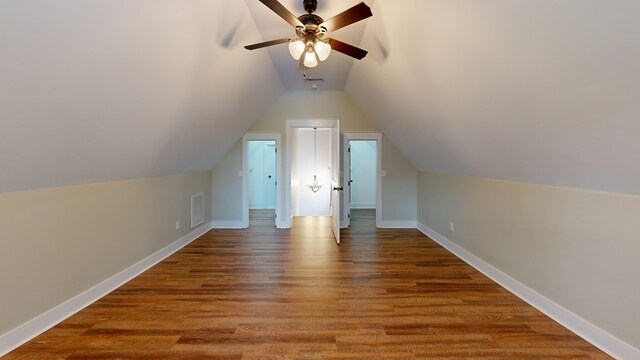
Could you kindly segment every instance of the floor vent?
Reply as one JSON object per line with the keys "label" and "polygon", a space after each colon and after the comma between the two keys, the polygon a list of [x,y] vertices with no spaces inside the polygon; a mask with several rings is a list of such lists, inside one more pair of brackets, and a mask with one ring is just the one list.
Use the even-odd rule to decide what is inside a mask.
{"label": "floor vent", "polygon": [[204,193],[199,193],[192,196],[191,199],[191,228],[193,228],[203,223],[204,223]]}

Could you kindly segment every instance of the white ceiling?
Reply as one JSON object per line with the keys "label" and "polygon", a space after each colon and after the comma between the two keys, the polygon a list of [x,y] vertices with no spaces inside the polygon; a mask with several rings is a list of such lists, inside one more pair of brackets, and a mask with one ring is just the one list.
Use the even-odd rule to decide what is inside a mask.
{"label": "white ceiling", "polygon": [[[320,90],[343,89],[418,169],[618,192],[640,195],[640,69],[640,0],[392,0],[371,2],[374,17],[336,32],[334,37],[370,51],[362,62],[337,53],[310,74],[327,78]],[[0,192],[179,173],[213,168],[248,128],[287,90],[308,89],[284,45],[265,50],[246,51],[243,45],[292,35],[289,25],[256,0],[2,0],[0,4]],[[354,5],[357,1],[320,0],[318,15],[328,18]],[[300,0],[282,1],[297,13],[303,13]]]}
{"label": "white ceiling", "polygon": [[2,0],[0,8],[0,192],[180,173],[199,170],[210,170],[242,135],[282,93],[283,88],[267,53],[247,54],[242,45],[260,36],[243,1],[121,0]]}
{"label": "white ceiling", "polygon": [[[307,71],[307,77],[325,79],[321,82],[312,82],[318,86],[318,90],[343,90],[353,63],[359,61],[337,52],[332,52],[329,58],[318,66]],[[245,0],[256,24],[262,36],[254,39],[245,45],[286,37],[295,37],[295,30],[286,22],[263,4],[257,0]],[[305,81],[302,72],[298,70],[299,64],[290,56],[286,43],[266,48],[251,51],[252,55],[257,52],[268,52],[271,57],[284,86],[287,91],[302,90],[310,90],[312,83]],[[326,20],[363,1],[361,0],[319,0],[315,14]],[[366,19],[329,34],[328,36],[347,43],[359,47],[365,29],[369,20]],[[306,13],[304,9],[302,0],[280,0],[280,2],[296,16]],[[365,3],[371,7],[375,1],[366,0]]]}
{"label": "white ceiling", "polygon": [[[433,171],[635,194],[640,194],[640,11],[639,0],[537,0],[404,0],[400,1],[377,1],[361,46],[371,49],[369,60],[353,67],[345,91],[419,169]],[[420,11],[420,36],[415,38],[405,24]]]}

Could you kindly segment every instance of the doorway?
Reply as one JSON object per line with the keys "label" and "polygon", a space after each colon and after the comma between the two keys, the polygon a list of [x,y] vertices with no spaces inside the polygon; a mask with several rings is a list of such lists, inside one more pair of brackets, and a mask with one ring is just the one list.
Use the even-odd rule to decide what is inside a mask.
{"label": "doorway", "polygon": [[278,221],[281,212],[280,207],[281,190],[278,184],[281,174],[278,150],[280,139],[280,133],[247,133],[243,138],[243,168],[242,172],[243,192],[243,228],[254,226],[272,226],[281,227]]}
{"label": "doorway", "polygon": [[[341,206],[342,189],[340,146],[339,120],[303,119],[299,120],[286,120],[286,156],[285,165],[286,169],[284,178],[285,192],[284,212],[290,228],[292,216],[302,214],[302,211],[309,211],[308,215],[313,216],[328,215],[336,243],[340,244]],[[300,151],[302,147],[317,149],[315,158],[293,160],[300,157]],[[314,191],[309,186],[314,184],[314,176],[307,173],[311,168],[316,176],[319,188]],[[301,209],[308,201],[308,197],[315,198],[312,209]],[[321,144],[328,144],[328,148],[323,145],[320,149]],[[327,205],[329,211],[327,215]]]}
{"label": "doorway", "polygon": [[345,187],[343,203],[343,216],[341,223],[342,227],[349,227],[352,223],[360,226],[381,227],[381,199],[382,177],[381,165],[382,160],[381,149],[382,135],[378,132],[372,133],[344,133],[344,182],[347,186]]}
{"label": "doorway", "polygon": [[249,191],[249,226],[260,225],[271,225],[275,226],[275,220],[276,186],[277,182],[276,169],[276,145],[275,141],[269,140],[250,140],[248,143],[248,165]]}
{"label": "doorway", "polygon": [[[291,202],[292,216],[330,216],[331,190],[331,128],[297,128],[292,130],[291,175]],[[314,181],[317,186],[314,188]]]}

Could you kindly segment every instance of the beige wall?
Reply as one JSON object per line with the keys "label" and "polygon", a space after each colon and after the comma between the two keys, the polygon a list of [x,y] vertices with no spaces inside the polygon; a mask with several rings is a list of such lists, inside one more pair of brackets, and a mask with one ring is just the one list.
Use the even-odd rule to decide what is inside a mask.
{"label": "beige wall", "polygon": [[[75,296],[148,256],[190,232],[190,196],[203,191],[205,195],[205,224],[211,220],[211,172],[185,174],[21,192],[0,193],[0,335]],[[175,221],[181,221],[181,230],[175,230]]]}
{"label": "beige wall", "polygon": [[[418,221],[427,226],[531,288],[574,313],[631,345],[640,348],[640,293],[639,289],[640,269],[638,257],[640,253],[640,197],[634,196],[488,179],[420,172],[418,186]],[[455,223],[455,233],[449,230],[449,222]]]}
{"label": "beige wall", "polygon": [[265,114],[251,127],[249,131],[280,131],[284,139],[287,119],[340,119],[340,132],[357,131],[376,131],[380,130],[370,122],[362,112],[343,91],[301,91],[284,93]]}
{"label": "beige wall", "polygon": [[[280,132],[282,140],[279,151],[286,152],[286,119],[340,119],[340,132],[379,131],[377,127],[371,122],[343,91],[302,91],[285,93],[279,99],[249,130],[255,132]],[[383,199],[383,221],[387,220],[416,221],[416,187],[417,171],[397,150],[393,144],[384,137],[383,146],[383,168],[387,173],[382,185]],[[242,152],[241,139],[213,171],[214,185],[214,203],[220,204],[219,199],[224,199],[223,206],[214,208],[214,221],[233,221],[240,222],[242,218],[242,190],[239,172],[242,166]],[[283,191],[281,203],[285,202],[286,196]]]}
{"label": "beige wall", "polygon": [[220,162],[212,172],[213,185],[212,189],[213,207],[212,217],[215,222],[242,222],[242,179],[239,174],[242,169],[242,141],[238,141]]}
{"label": "beige wall", "polygon": [[383,136],[383,142],[382,146],[383,152],[382,167],[386,174],[382,179],[382,200],[383,206],[382,213],[382,218],[383,222],[394,221],[415,221],[417,217],[417,198],[416,194],[417,184],[417,171],[409,161],[405,158],[402,155],[386,136]]}

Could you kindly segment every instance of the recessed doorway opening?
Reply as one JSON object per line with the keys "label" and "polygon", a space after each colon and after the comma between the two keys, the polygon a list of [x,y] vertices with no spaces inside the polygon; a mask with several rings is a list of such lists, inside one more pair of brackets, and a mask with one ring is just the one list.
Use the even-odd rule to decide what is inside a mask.
{"label": "recessed doorway opening", "polygon": [[250,140],[248,143],[248,173],[247,175],[249,183],[249,226],[256,225],[267,225],[267,223],[275,226],[276,184],[277,184],[276,167],[276,142],[271,140]]}
{"label": "recessed doorway opening", "polygon": [[328,216],[336,242],[340,243],[341,208],[342,186],[340,146],[339,120],[307,119],[288,119],[286,123],[285,198],[284,206],[286,217],[289,227],[293,216]]}
{"label": "recessed doorway opening", "polygon": [[344,190],[342,227],[348,227],[352,224],[367,227],[381,227],[381,200],[382,176],[381,165],[382,159],[381,152],[382,135],[378,132],[370,133],[344,133],[344,182],[346,186]]}
{"label": "recessed doorway opening", "polygon": [[260,226],[272,226],[281,227],[279,223],[281,189],[278,183],[281,176],[280,156],[278,150],[280,139],[280,133],[247,133],[243,138],[243,168],[242,172],[243,190],[243,227]]}
{"label": "recessed doorway opening", "polygon": [[331,210],[330,206],[331,200],[331,128],[297,128],[292,130],[291,143],[292,147],[291,158],[291,208],[293,217],[304,216],[331,216]]}

